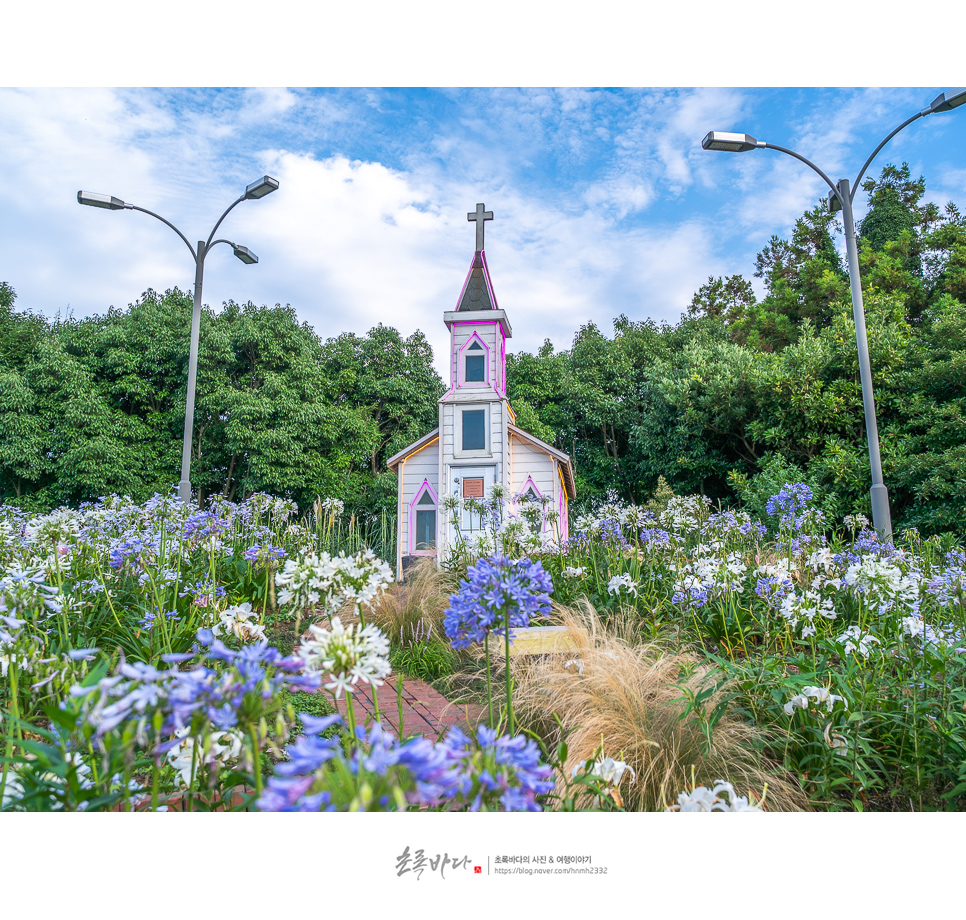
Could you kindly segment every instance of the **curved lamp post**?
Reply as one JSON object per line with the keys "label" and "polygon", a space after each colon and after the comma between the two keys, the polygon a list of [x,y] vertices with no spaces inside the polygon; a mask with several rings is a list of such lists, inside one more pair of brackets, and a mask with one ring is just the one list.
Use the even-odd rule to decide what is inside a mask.
{"label": "curved lamp post", "polygon": [[883,146],[901,130],[917,119],[926,115],[949,111],[966,103],[966,88],[941,94],[929,105],[902,123],[885,137],[868,158],[851,186],[848,179],[841,179],[837,185],[820,169],[805,157],[790,149],[760,141],[747,134],[710,131],[701,142],[705,150],[740,152],[757,149],[773,149],[792,156],[812,168],[829,185],[828,203],[831,212],[842,211],[845,234],[853,309],[872,483],[870,491],[874,527],[886,541],[893,537],[888,492],[883,479],[861,284],[852,201],[864,173]]}
{"label": "curved lamp post", "polygon": [[277,180],[267,175],[247,186],[245,192],[226,209],[216,223],[207,241],[198,241],[197,248],[193,248],[182,232],[167,220],[156,213],[107,195],[82,191],[77,192],[77,199],[80,204],[113,210],[128,209],[140,211],[158,219],[175,231],[189,249],[196,264],[193,310],[190,336],[189,365],[183,445],[181,479],[179,483],[179,496],[183,502],[189,503],[191,498],[190,474],[191,452],[199,343],[201,298],[203,283],[204,261],[210,249],[219,243],[226,243],[232,247],[234,255],[246,264],[258,263],[258,257],[247,248],[225,239],[212,240],[219,226],[230,211],[244,200],[261,198],[277,189],[279,185]]}

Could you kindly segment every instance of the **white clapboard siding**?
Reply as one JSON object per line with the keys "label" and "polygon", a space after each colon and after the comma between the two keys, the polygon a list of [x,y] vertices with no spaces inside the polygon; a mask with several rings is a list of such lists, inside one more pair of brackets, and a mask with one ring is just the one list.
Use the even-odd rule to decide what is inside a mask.
{"label": "white clapboard siding", "polygon": [[543,495],[555,499],[557,486],[555,482],[554,459],[547,454],[530,446],[518,438],[511,437],[511,491],[513,498],[521,491],[530,477]]}
{"label": "white clapboard siding", "polygon": [[403,554],[408,554],[409,548],[410,523],[409,519],[410,505],[425,481],[429,482],[437,496],[439,495],[439,441],[435,440],[408,457],[402,466],[403,480],[401,484],[402,494],[402,504],[400,526],[400,537]]}

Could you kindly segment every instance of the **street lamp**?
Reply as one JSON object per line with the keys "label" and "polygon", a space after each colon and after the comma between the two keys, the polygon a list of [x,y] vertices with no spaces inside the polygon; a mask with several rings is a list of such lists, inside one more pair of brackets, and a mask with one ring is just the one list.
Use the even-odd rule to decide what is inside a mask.
{"label": "street lamp", "polygon": [[219,243],[226,243],[232,247],[234,255],[245,264],[254,264],[258,262],[258,257],[246,247],[225,239],[212,240],[219,226],[230,211],[242,201],[259,199],[279,188],[278,180],[265,176],[246,187],[245,193],[235,200],[223,213],[214,226],[207,241],[199,241],[195,249],[180,230],[158,214],[108,195],[81,191],[77,192],[77,199],[80,204],[114,210],[127,209],[140,211],[158,219],[173,229],[184,242],[191,253],[196,265],[193,310],[190,336],[188,380],[184,429],[181,478],[178,488],[182,502],[189,503],[191,498],[190,473],[191,451],[199,343],[201,302],[203,282],[204,263],[209,250]]}
{"label": "street lamp", "polygon": [[926,115],[950,111],[966,103],[966,89],[958,89],[941,94],[929,105],[902,123],[885,137],[868,158],[851,186],[848,179],[841,179],[837,185],[820,169],[805,157],[790,149],[760,141],[747,134],[710,131],[702,141],[702,149],[741,152],[757,149],[773,149],[787,154],[801,161],[817,172],[831,189],[828,198],[830,212],[842,211],[845,233],[864,411],[872,480],[870,492],[874,527],[886,541],[892,539],[892,528],[888,492],[883,479],[866,328],[852,202],[863,175],[881,148],[901,130],[917,119]]}

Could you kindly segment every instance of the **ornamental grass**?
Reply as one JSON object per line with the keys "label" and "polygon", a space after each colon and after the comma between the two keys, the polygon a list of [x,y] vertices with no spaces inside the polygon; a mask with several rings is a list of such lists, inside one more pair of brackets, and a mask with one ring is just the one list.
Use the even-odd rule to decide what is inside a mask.
{"label": "ornamental grass", "polygon": [[632,621],[619,617],[606,627],[594,607],[586,599],[572,606],[555,607],[555,614],[566,626],[577,651],[571,654],[542,656],[514,662],[514,706],[520,725],[538,733],[550,747],[565,739],[569,754],[563,770],[569,776],[575,767],[602,754],[620,759],[633,769],[635,777],[620,787],[627,810],[662,810],[683,789],[701,783],[711,788],[718,779],[727,778],[741,795],[763,799],[767,811],[807,811],[808,798],[792,775],[770,763],[762,753],[765,732],[727,709],[727,687],[711,688],[712,671],[691,653],[675,652],[664,642],[635,643]]}
{"label": "ornamental grass", "polygon": [[458,589],[458,579],[455,575],[438,569],[434,557],[422,560],[407,570],[404,584],[397,584],[382,594],[367,613],[367,620],[373,623],[398,642],[400,636],[426,631],[442,640],[444,636],[443,621],[450,597]]}

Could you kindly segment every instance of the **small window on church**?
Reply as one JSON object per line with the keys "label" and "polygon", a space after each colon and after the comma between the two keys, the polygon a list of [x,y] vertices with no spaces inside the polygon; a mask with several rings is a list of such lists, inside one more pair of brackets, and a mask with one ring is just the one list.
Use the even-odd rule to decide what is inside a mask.
{"label": "small window on church", "polygon": [[415,527],[415,551],[431,551],[435,549],[436,535],[436,507],[432,495],[427,489],[416,504]]}
{"label": "small window on church", "polygon": [[530,527],[543,531],[545,523],[543,500],[532,481],[528,480],[526,490],[518,494],[517,501]]}
{"label": "small window on church", "polygon": [[486,450],[486,409],[478,410],[463,410],[462,415],[462,451],[478,451]]}
{"label": "small window on church", "polygon": [[468,348],[464,359],[465,363],[464,378],[466,382],[486,382],[485,353],[478,341],[474,341]]}

